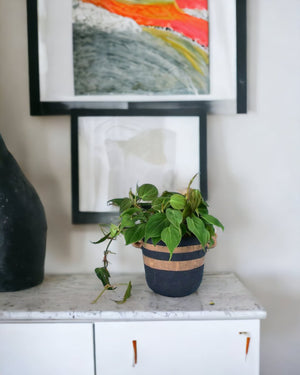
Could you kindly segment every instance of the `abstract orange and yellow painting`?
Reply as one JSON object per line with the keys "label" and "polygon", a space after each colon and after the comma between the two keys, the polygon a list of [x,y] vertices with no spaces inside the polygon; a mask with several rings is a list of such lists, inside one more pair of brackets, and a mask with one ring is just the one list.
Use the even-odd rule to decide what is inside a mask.
{"label": "abstract orange and yellow painting", "polygon": [[209,37],[208,10],[207,0],[73,0],[73,59],[75,95],[200,95],[209,93]]}

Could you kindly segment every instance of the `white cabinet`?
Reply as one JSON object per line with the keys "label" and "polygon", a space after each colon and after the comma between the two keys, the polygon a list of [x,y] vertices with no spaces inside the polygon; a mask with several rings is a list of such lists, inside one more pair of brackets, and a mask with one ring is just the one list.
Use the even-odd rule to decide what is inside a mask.
{"label": "white cabinet", "polygon": [[[121,374],[150,375],[154,373],[178,375],[187,374],[226,375],[254,375],[259,373],[259,320],[231,320],[227,321],[217,320],[207,321],[121,322],[100,322],[95,324],[96,362],[97,375],[117,375]],[[247,356],[246,351],[247,341],[249,342]],[[136,354],[134,348],[133,341],[135,340]]]}
{"label": "white cabinet", "polygon": [[[177,375],[185,373],[190,374],[199,374],[204,371],[206,375],[254,375],[259,373],[259,320],[204,320],[200,321],[145,321],[95,322],[94,331],[92,323],[17,323],[0,324],[0,375],[14,375],[20,372],[25,375],[85,375],[94,374],[94,367],[97,375],[128,375],[132,374],[145,375],[156,373]],[[247,356],[246,351],[248,337],[250,339]]]}
{"label": "white cabinet", "polygon": [[73,323],[20,323],[12,324],[9,323],[5,324],[0,324],[0,375],[14,375],[18,374],[27,375],[94,375],[93,324]]}
{"label": "white cabinet", "polygon": [[[189,296],[180,298],[168,298],[153,293],[146,285],[144,274],[114,275],[114,283],[120,283],[130,279],[133,285],[132,296],[122,306],[113,302],[122,298],[124,292],[120,287],[115,291],[105,293],[96,305],[91,303],[99,293],[99,283],[94,275],[48,275],[42,285],[21,292],[0,293],[0,375],[151,375],[156,374],[179,375],[259,375],[259,331],[260,319],[266,318],[266,313],[235,275],[231,274],[204,274],[203,282],[198,291]],[[246,356],[247,341],[249,344]]]}

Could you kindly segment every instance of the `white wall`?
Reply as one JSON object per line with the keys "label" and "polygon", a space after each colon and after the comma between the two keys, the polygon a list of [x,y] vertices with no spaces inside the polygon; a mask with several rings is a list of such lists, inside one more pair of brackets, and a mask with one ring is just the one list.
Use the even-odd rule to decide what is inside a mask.
{"label": "white wall", "polygon": [[[249,111],[247,115],[222,116],[208,116],[208,147],[209,193],[212,212],[224,222],[226,230],[219,236],[219,246],[208,254],[206,265],[206,271],[235,271],[268,310],[268,318],[262,322],[261,365],[263,375],[295,374],[299,372],[300,332],[300,243],[299,239],[300,189],[300,111],[299,98],[300,76],[299,71],[300,49],[300,0],[290,0],[286,2],[278,0],[248,0],[248,79]],[[70,117],[29,117],[26,17],[26,0],[0,1],[0,130],[7,145],[38,192],[44,204],[48,222],[48,233],[46,267],[48,273],[90,272],[101,262],[102,250],[88,242],[97,239],[99,231],[97,225],[75,226],[71,225],[70,142]],[[112,270],[143,271],[142,259],[137,249],[118,245],[119,254],[112,259]]]}

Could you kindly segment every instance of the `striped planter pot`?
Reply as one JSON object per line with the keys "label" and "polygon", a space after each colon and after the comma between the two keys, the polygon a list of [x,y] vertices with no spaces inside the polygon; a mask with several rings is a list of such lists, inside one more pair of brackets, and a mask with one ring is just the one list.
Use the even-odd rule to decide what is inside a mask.
{"label": "striped planter pot", "polygon": [[196,291],[199,287],[203,277],[204,259],[206,251],[195,237],[186,237],[180,242],[179,246],[175,249],[171,260],[169,260],[169,251],[162,241],[155,246],[150,242],[141,242],[138,247],[142,248],[143,254],[146,280],[148,285],[154,292],[165,296],[174,297],[180,297],[188,295]]}

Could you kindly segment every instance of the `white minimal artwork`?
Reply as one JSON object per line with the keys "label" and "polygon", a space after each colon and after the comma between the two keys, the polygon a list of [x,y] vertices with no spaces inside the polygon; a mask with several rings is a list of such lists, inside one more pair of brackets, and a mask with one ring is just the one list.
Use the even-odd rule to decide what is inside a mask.
{"label": "white minimal artwork", "polygon": [[[107,206],[107,201],[113,198],[121,198],[127,196],[130,188],[134,192],[138,184],[151,183],[157,186],[161,193],[165,190],[174,191],[183,191],[187,185],[192,176],[199,172],[199,116],[83,116],[78,118],[78,145],[79,211],[86,212],[106,212],[116,210],[111,206]],[[199,176],[194,182],[195,186],[199,186]]]}

